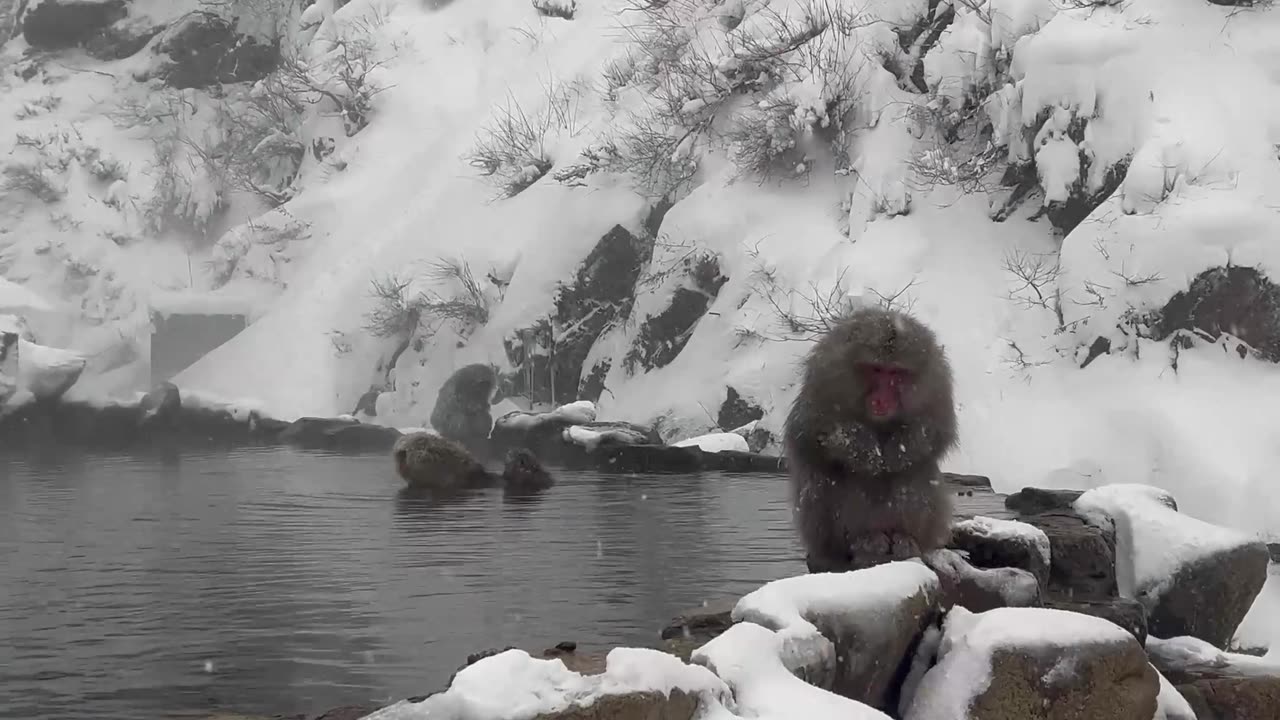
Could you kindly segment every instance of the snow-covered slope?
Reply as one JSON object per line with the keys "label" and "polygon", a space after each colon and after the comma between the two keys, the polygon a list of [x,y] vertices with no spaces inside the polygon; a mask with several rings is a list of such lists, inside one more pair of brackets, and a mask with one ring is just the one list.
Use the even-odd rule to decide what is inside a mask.
{"label": "snow-covered slope", "polygon": [[[325,101],[305,107],[290,141],[306,151],[276,210],[235,188],[210,195],[207,177],[183,201],[197,232],[154,227],[141,209],[159,194],[154,138],[172,122],[164,103],[185,101],[187,129],[213,126],[217,96],[135,81],[159,40],[131,59],[103,62],[73,51],[46,58],[25,82],[22,38],[9,43],[0,117],[23,136],[43,133],[49,200],[10,190],[0,222],[3,276],[80,309],[36,329],[39,340],[93,357],[82,384],[110,375],[102,390],[133,391],[146,373],[121,373],[146,355],[147,309],[185,298],[188,307],[234,301],[249,307],[252,325],[176,378],[185,388],[227,398],[251,398],[280,415],[349,413],[364,392],[394,378],[378,403],[379,418],[400,425],[422,425],[440,384],[454,369],[479,360],[512,369],[506,342],[555,314],[557,284],[569,283],[601,237],[618,223],[642,240],[655,194],[677,201],[662,220],[627,322],[612,323],[590,350],[583,372],[602,371],[601,418],[662,423],[665,436],[708,433],[730,386],[765,413],[760,425],[777,431],[791,399],[808,331],[842,303],[894,297],[937,329],[955,368],[963,440],[949,469],[989,474],[1000,488],[1138,482],[1169,488],[1193,515],[1250,531],[1280,533],[1280,495],[1271,491],[1280,448],[1280,371],[1209,342],[1179,353],[1174,371],[1170,342],[1141,339],[1140,312],[1158,308],[1205,269],[1231,262],[1279,276],[1280,9],[1221,7],[1202,0],[955,0],[954,4],[895,0],[807,5],[799,0],[680,0],[643,13],[624,2],[322,0],[289,21],[309,64],[333,69],[335,37],[362,48],[369,92],[367,125],[348,135]],[[690,280],[680,263],[713,256],[721,279],[678,353],[660,363],[627,362],[644,328]],[[369,333],[370,313],[385,307],[370,283],[402,283],[398,297],[465,298],[486,312],[463,322],[424,322],[410,334]],[[154,109],[152,133],[103,114],[129,97]],[[434,270],[443,258],[474,273],[474,293]],[[997,181],[1010,162],[1028,195],[1019,205]],[[1113,350],[1080,369],[1086,350],[1100,334]],[[14,157],[36,158],[29,136]]]}

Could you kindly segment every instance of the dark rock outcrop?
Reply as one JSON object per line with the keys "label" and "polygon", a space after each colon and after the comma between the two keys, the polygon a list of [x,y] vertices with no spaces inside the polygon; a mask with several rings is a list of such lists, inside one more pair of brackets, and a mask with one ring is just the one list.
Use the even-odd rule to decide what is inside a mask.
{"label": "dark rock outcrop", "polygon": [[603,334],[629,316],[633,305],[637,282],[653,251],[653,240],[651,235],[636,236],[621,225],[616,225],[598,241],[579,267],[572,281],[560,287],[556,295],[554,320],[527,328],[505,342],[507,358],[516,371],[506,378],[510,394],[563,404],[580,399],[596,400],[603,389],[603,378],[608,369],[607,360],[592,368],[584,367],[594,345]]}
{"label": "dark rock outcrop", "polygon": [[143,49],[164,28],[142,18],[137,19],[127,18],[116,22],[96,33],[83,43],[84,49],[90,56],[103,61],[113,61],[132,57]]}
{"label": "dark rock outcrop", "polygon": [[200,88],[217,84],[253,82],[264,77],[277,67],[280,60],[279,42],[264,42],[251,35],[240,33],[234,22],[215,13],[203,11],[193,11],[179,19],[163,31],[153,49],[163,60],[156,74],[169,86],[177,89]]}
{"label": "dark rock outcrop", "polygon": [[[1251,267],[1229,266],[1208,269],[1196,276],[1185,291],[1177,292],[1152,318],[1151,324],[1153,339],[1165,339],[1180,331],[1202,333],[1215,340],[1227,333],[1243,341],[1261,358],[1271,362],[1280,362],[1280,288],[1259,269]],[[1179,339],[1186,345],[1190,340],[1184,335]]]}
{"label": "dark rock outcrop", "polygon": [[684,283],[676,288],[668,305],[660,313],[648,317],[642,322],[632,347],[622,361],[628,373],[634,374],[639,370],[646,371],[664,367],[676,358],[690,339],[696,325],[716,298],[721,288],[729,280],[721,272],[717,255],[702,253],[682,259],[680,270]]}
{"label": "dark rock outcrop", "polygon": [[1071,511],[1074,501],[1079,498],[1083,491],[1069,490],[1052,490],[1028,487],[1008,496],[1005,500],[1005,506],[1009,509],[1025,515],[1032,515],[1052,511]]}
{"label": "dark rock outcrop", "polygon": [[33,48],[52,50],[79,47],[128,14],[126,0],[36,0],[23,17],[23,37]]}
{"label": "dark rock outcrop", "polygon": [[722,430],[729,431],[759,420],[764,417],[764,410],[758,405],[746,400],[734,387],[730,386],[727,389],[726,399],[722,404],[717,415],[717,424]]}
{"label": "dark rock outcrop", "polygon": [[1117,596],[1118,590],[1115,565],[1116,541],[1114,528],[1101,528],[1093,525],[1073,511],[1051,511],[1032,515],[1022,515],[1019,519],[1040,529],[1048,536],[1051,547],[1051,557],[1049,577],[1049,591],[1053,594],[1069,598],[1104,598]]}

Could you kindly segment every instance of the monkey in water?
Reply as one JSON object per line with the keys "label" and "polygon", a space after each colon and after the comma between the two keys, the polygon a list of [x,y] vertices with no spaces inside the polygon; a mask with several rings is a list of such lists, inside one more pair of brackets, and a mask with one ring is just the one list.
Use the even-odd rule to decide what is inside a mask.
{"label": "monkey in water", "polygon": [[413,490],[428,490],[436,492],[452,492],[487,484],[492,478],[480,462],[461,444],[441,436],[425,432],[417,432],[400,436],[393,447],[392,453],[397,473]]}
{"label": "monkey in water", "polygon": [[535,494],[550,487],[554,484],[553,478],[543,467],[535,454],[527,448],[512,449],[507,455],[502,475],[505,494],[522,496]]}
{"label": "monkey in water", "polygon": [[796,520],[811,572],[844,571],[923,555],[944,545],[950,534],[951,503],[940,477],[939,460],[957,444],[957,426],[949,362],[931,330],[917,320],[901,312],[874,307],[854,310],[816,344],[804,361],[802,386],[787,418],[784,436]]}

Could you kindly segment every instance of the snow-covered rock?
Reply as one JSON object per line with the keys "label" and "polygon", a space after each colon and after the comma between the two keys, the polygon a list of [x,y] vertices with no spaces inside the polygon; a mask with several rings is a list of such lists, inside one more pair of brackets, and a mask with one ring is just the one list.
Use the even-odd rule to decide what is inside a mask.
{"label": "snow-covered rock", "polygon": [[[810,683],[881,709],[896,708],[896,682],[902,669],[910,662],[909,652],[929,624],[937,617],[942,590],[936,574],[918,561],[889,563],[852,572],[811,574],[774,581],[741,598],[731,617],[740,623],[752,623],[776,631],[782,665]],[[728,633],[711,642],[720,642]]]}
{"label": "snow-covered rock", "polygon": [[1222,648],[1228,644],[1265,583],[1270,555],[1264,541],[1238,531],[1220,527],[1178,512],[1164,490],[1144,485],[1116,484],[1087,491],[1074,503],[1078,511],[1095,519],[1097,525],[1114,524],[1117,540],[1117,580],[1121,596],[1136,598],[1148,608],[1150,633],[1158,637],[1195,636]]}
{"label": "snow-covered rock", "polygon": [[1191,637],[1160,639],[1152,637],[1147,641],[1147,651],[1154,665],[1171,688],[1167,691],[1162,684],[1162,699],[1169,694],[1170,720],[1216,718],[1260,718],[1273,716],[1280,705],[1280,664],[1273,660],[1221,651],[1205,642]]}
{"label": "snow-covered rock", "polygon": [[1020,568],[1031,573],[1043,587],[1047,587],[1051,560],[1051,547],[1049,539],[1043,530],[1024,522],[976,516],[952,523],[952,537],[947,546],[963,551],[969,563],[980,568]]}
{"label": "snow-covered rock", "polygon": [[510,650],[484,658],[457,672],[448,690],[417,701],[409,700],[395,703],[367,716],[364,720],[509,720],[537,717],[547,720],[586,720],[592,718],[691,720],[699,710],[726,712],[723,705],[732,701],[726,684],[705,668],[688,664],[660,651],[636,648],[616,648],[608,654],[603,674],[585,675],[569,670],[561,659],[535,659],[522,650]]}
{"label": "snow-covered rock", "polygon": [[715,453],[724,451],[749,452],[750,450],[747,440],[741,435],[733,433],[712,433],[691,438],[673,443],[674,447],[697,447],[704,452]]}
{"label": "snow-covered rock", "polygon": [[1000,720],[1079,717],[1094,720],[1132,720],[1155,717],[1160,689],[1158,678],[1137,641],[1127,632],[1104,620],[1057,610],[1034,608],[1004,608],[976,614],[957,607],[947,615],[937,664],[925,674],[905,714],[906,720]]}
{"label": "snow-covered rock", "polygon": [[17,346],[18,362],[18,372],[17,383],[19,393],[28,393],[36,400],[46,400],[60,397],[76,383],[84,369],[87,361],[82,355],[71,351],[41,345],[20,339]]}
{"label": "snow-covered rock", "polygon": [[949,549],[941,549],[928,554],[925,562],[937,573],[943,589],[944,606],[950,607],[958,605],[974,612],[980,612],[1001,607],[1027,607],[1040,606],[1042,599],[1041,583],[1031,572],[1020,567],[1000,566],[985,568],[974,567],[958,553]]}
{"label": "snow-covered rock", "polygon": [[733,717],[755,718],[759,720],[782,720],[790,718],[803,718],[807,720],[888,720],[889,716],[869,706],[814,685],[795,675],[795,669],[786,659],[791,655],[790,641],[787,635],[750,622],[735,625],[694,652],[692,658],[694,662],[710,668],[732,691],[736,715],[710,715],[707,720],[728,720]]}

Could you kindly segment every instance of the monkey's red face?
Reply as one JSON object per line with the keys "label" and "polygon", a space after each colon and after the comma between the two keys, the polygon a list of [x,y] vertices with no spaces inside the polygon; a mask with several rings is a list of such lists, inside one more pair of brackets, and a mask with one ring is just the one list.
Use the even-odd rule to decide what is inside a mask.
{"label": "monkey's red face", "polygon": [[899,366],[875,363],[866,363],[860,367],[867,389],[866,401],[868,414],[875,420],[889,420],[895,418],[902,410],[904,393],[908,390],[910,383],[910,374],[908,370]]}

